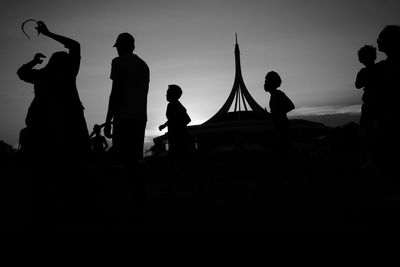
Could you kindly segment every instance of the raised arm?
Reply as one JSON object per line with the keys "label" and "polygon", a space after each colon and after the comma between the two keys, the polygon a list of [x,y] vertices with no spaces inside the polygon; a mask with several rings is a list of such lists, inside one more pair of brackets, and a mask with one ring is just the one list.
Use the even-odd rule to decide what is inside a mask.
{"label": "raised arm", "polygon": [[36,28],[38,32],[38,34],[42,34],[60,43],[66,47],[69,51],[69,53],[71,60],[72,65],[71,66],[71,70],[74,75],[77,75],[80,67],[81,53],[80,43],[70,38],[50,32],[45,23],[41,21],[39,21]]}
{"label": "raised arm", "polygon": [[36,28],[39,34],[43,34],[43,35],[53,39],[58,42],[62,44],[68,49],[80,49],[80,43],[70,38],[60,35],[54,33],[49,30],[44,22],[40,21],[39,21]]}
{"label": "raised arm", "polygon": [[17,70],[17,74],[21,80],[32,83],[34,83],[35,79],[35,70],[32,69],[37,65],[42,63],[45,57],[43,54],[39,53],[37,53],[32,60],[27,63],[23,65]]}

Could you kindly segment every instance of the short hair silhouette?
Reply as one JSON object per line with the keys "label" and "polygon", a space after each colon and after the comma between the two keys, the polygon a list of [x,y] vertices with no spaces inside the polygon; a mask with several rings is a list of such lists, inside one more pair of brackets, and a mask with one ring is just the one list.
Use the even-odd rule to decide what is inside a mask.
{"label": "short hair silhouette", "polygon": [[282,82],[281,78],[278,73],[274,71],[269,71],[271,72],[268,72],[265,78],[266,82],[273,87],[276,88],[280,87],[280,86]]}
{"label": "short hair silhouette", "polygon": [[134,51],[135,47],[135,40],[133,36],[129,33],[125,32],[118,35],[116,42],[113,47],[119,48],[121,50],[128,53],[132,53]]}
{"label": "short hair silhouette", "polygon": [[359,59],[361,63],[372,62],[373,62],[376,60],[377,56],[376,49],[374,46],[368,45],[364,45],[363,47],[359,49],[358,54]]}
{"label": "short hair silhouette", "polygon": [[181,88],[177,85],[173,84],[168,86],[168,94],[175,99],[179,99],[181,97],[182,93],[183,93]]}
{"label": "short hair silhouette", "polygon": [[385,27],[384,28],[379,34],[377,42],[378,44],[378,49],[386,54],[391,54],[396,53],[396,51],[400,50],[400,26],[398,25],[389,25]]}
{"label": "short hair silhouette", "polygon": [[70,56],[67,52],[63,51],[57,51],[59,52],[54,52],[50,58],[45,68],[48,69],[59,71],[61,71],[69,69],[72,63],[71,60]]}

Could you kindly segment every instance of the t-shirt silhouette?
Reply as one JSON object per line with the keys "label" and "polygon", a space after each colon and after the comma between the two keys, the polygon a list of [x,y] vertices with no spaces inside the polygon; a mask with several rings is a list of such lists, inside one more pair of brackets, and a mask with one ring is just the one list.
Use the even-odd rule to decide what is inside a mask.
{"label": "t-shirt silhouette", "polygon": [[112,61],[111,73],[110,78],[119,84],[118,91],[118,104],[116,108],[114,118],[118,120],[128,119],[147,120],[147,99],[149,84],[149,68],[145,62],[135,54],[129,54],[116,57]]}

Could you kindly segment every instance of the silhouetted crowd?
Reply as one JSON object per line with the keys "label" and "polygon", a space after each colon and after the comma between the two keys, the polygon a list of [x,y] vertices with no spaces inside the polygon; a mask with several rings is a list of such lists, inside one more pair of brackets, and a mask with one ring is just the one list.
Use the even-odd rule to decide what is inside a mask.
{"label": "silhouetted crowd", "polygon": [[[33,59],[20,67],[17,72],[20,79],[34,86],[34,98],[29,107],[25,122],[26,126],[20,133],[20,148],[24,165],[28,168],[32,175],[38,219],[43,217],[52,208],[50,199],[57,199],[65,203],[64,214],[80,213],[84,215],[86,211],[82,204],[86,198],[91,198],[86,193],[92,182],[87,172],[88,157],[97,165],[105,164],[103,155],[108,148],[107,138],[113,139],[110,150],[113,164],[134,169],[142,159],[147,115],[147,100],[150,78],[150,70],[146,62],[133,52],[135,48],[135,38],[127,32],[119,34],[114,45],[119,55],[112,60],[110,77],[112,85],[105,122],[94,126],[93,132],[89,135],[82,105],[76,84],[76,78],[80,69],[81,51],[79,42],[50,31],[44,22],[39,21],[36,28],[38,33],[58,42],[68,50],[53,53],[46,66],[40,69],[34,68],[42,63],[46,56],[40,53],[35,54]],[[366,156],[362,168],[382,176],[386,184],[398,186],[397,176],[398,170],[397,165],[399,142],[397,126],[400,83],[400,26],[388,25],[380,32],[377,42],[378,50],[387,56],[383,61],[376,62],[376,48],[368,44],[358,51],[359,60],[364,66],[357,74],[355,85],[357,89],[363,89],[361,117],[360,122],[362,148]],[[275,127],[275,135],[274,150],[280,162],[290,160],[292,154],[290,122],[286,115],[296,107],[283,91],[278,90],[282,82],[278,73],[271,71],[266,74],[264,89],[270,93],[269,107]],[[180,86],[172,84],[167,88],[166,99],[168,103],[166,114],[167,121],[159,127],[160,131],[168,126],[169,155],[175,168],[179,168],[187,152],[188,135],[186,129],[191,120],[186,109],[179,100],[183,92]],[[104,136],[100,133],[103,128]]]}

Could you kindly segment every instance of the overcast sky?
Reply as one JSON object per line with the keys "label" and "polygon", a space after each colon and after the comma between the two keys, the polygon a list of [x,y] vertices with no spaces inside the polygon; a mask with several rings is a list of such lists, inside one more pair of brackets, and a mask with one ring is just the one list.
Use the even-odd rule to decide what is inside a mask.
{"label": "overcast sky", "polygon": [[[234,82],[234,54],[235,32],[238,33],[244,81],[253,97],[262,107],[268,107],[269,95],[263,91],[264,76],[268,71],[276,70],[284,80],[281,88],[295,102],[296,110],[289,115],[352,112],[358,111],[362,92],[354,88],[355,75],[361,66],[357,58],[357,49],[366,44],[376,45],[376,39],[381,29],[387,24],[400,24],[400,1],[382,0],[294,0],[290,0],[190,1],[167,0],[163,1],[100,1],[60,1],[56,0],[28,1],[2,1],[0,20],[1,29],[0,92],[0,139],[13,145],[17,143],[19,130],[23,128],[27,110],[33,98],[33,86],[18,79],[16,71],[21,65],[32,59],[35,52],[41,52],[49,57],[54,51],[65,50],[62,46],[49,38],[35,35],[35,23],[26,24],[26,30],[32,39],[27,38],[21,31],[21,22],[30,18],[44,21],[51,31],[70,37],[80,42],[82,47],[81,68],[77,78],[77,87],[85,109],[85,115],[90,132],[95,123],[104,123],[111,86],[109,77],[111,61],[117,54],[113,46],[118,33],[129,32],[136,38],[136,53],[149,64],[151,79],[148,100],[148,121],[146,135],[147,140],[164,133],[157,130],[158,126],[164,122],[166,105],[165,92],[168,85],[174,83],[181,86],[184,92],[181,101],[188,111],[193,124],[201,123],[216,113],[226,100]],[[379,61],[384,56],[379,54]]]}

